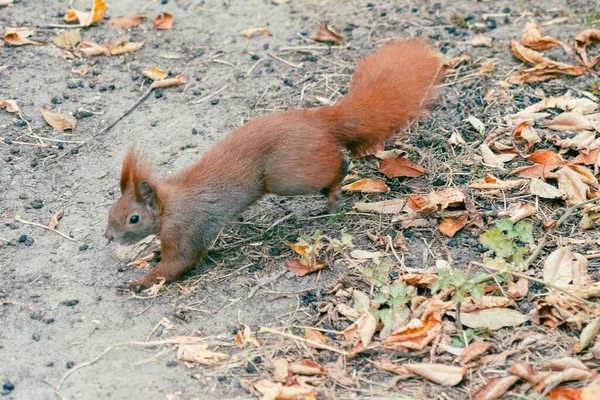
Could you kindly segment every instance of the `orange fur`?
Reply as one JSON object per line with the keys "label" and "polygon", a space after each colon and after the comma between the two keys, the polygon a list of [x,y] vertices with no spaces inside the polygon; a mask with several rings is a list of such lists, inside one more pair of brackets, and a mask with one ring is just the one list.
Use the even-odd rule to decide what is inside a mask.
{"label": "orange fur", "polygon": [[[343,150],[348,148],[354,156],[361,157],[383,149],[388,138],[422,113],[434,96],[434,89],[443,76],[441,64],[433,51],[421,40],[393,41],[362,60],[357,68],[347,95],[336,104],[315,109],[296,109],[259,118],[245,124],[216,144],[201,160],[164,181],[153,181],[149,170],[132,149],[125,158],[121,180],[122,198],[111,208],[106,237],[125,243],[155,233],[160,236],[162,260],[145,278],[133,285],[138,288],[151,286],[160,278],[175,280],[192,268],[205,256],[211,243],[226,224],[267,193],[282,195],[303,195],[324,191],[328,198],[330,211],[335,213],[342,178],[345,173]],[[133,214],[142,220],[134,224],[129,223]]]}

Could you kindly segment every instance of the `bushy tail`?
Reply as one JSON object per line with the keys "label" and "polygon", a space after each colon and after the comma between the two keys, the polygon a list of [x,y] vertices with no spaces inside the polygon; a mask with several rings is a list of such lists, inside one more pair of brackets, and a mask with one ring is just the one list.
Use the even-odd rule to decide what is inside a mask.
{"label": "bushy tail", "polygon": [[353,77],[349,91],[335,106],[322,108],[322,114],[329,122],[342,144],[350,150],[355,157],[363,157],[384,149],[386,140],[392,136],[398,128],[406,127],[411,121],[421,115],[434,97],[436,86],[442,79],[444,72],[441,61],[433,50],[429,48],[425,42],[420,40],[411,40],[393,41],[363,59],[358,65]]}

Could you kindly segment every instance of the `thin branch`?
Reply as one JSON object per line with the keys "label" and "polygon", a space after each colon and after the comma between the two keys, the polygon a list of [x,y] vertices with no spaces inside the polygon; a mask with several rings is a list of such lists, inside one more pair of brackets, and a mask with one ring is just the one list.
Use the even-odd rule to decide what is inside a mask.
{"label": "thin branch", "polygon": [[14,219],[24,224],[26,224],[39,227],[56,233],[71,241],[76,242],[77,240],[55,229],[53,229],[45,225],[36,223],[35,222],[27,221],[22,219],[18,216],[14,216]]}
{"label": "thin branch", "polygon": [[153,89],[152,85],[146,91],[136,102],[135,104],[128,109],[119,117],[113,122],[99,132],[98,135],[103,134],[107,132],[111,129],[119,122],[128,115],[143,101],[147,98]]}
{"label": "thin branch", "polygon": [[338,353],[347,356],[351,354],[343,350],[338,349],[334,347],[323,344],[291,334],[290,334],[269,328],[265,327],[260,327],[259,331],[261,332],[270,333],[278,335],[295,340],[297,340],[314,347],[320,348]]}
{"label": "thin branch", "polygon": [[225,90],[230,86],[228,85],[226,85],[224,86],[218,90],[196,101],[192,102],[192,104],[198,104],[203,102],[211,98]]}

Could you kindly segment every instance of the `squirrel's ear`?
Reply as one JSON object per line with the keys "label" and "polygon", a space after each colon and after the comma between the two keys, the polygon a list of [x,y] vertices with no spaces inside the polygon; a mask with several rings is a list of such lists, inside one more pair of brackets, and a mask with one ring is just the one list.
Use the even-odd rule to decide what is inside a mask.
{"label": "squirrel's ear", "polygon": [[156,193],[153,187],[146,181],[141,181],[138,183],[138,187],[140,195],[147,208],[151,210],[156,210]]}
{"label": "squirrel's ear", "polygon": [[133,170],[136,168],[136,156],[135,149],[133,146],[128,152],[123,162],[122,170],[121,174],[120,183],[120,187],[121,193],[124,193],[131,179]]}

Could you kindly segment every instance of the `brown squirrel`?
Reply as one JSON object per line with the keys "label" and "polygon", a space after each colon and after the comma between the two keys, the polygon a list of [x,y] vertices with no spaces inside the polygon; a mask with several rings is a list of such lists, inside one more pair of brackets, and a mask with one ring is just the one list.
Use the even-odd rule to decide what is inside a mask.
{"label": "brown squirrel", "polygon": [[344,148],[355,157],[371,155],[384,148],[387,139],[422,113],[431,101],[444,72],[440,59],[423,41],[412,39],[391,42],[364,58],[357,66],[348,93],[336,104],[313,109],[295,109],[258,118],[245,124],[224,138],[196,163],[163,181],[154,178],[147,163],[143,162],[132,147],[124,161],[120,181],[121,197],[110,210],[105,237],[122,244],[132,244],[152,234],[158,234],[161,244],[161,261],[141,281],[128,285],[137,292],[158,282],[162,278],[172,282],[199,263],[207,253],[211,244],[224,226],[267,193],[287,196],[313,194],[321,191],[328,197],[329,212],[336,212],[341,183],[345,173]]}

